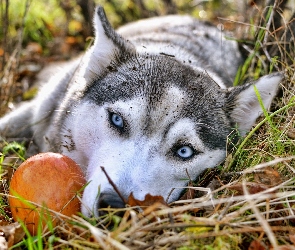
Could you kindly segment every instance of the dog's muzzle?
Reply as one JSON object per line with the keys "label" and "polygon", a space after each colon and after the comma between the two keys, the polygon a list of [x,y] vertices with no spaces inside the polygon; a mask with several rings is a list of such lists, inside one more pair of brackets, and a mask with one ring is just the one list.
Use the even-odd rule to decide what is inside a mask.
{"label": "dog's muzzle", "polygon": [[109,208],[107,207],[116,208],[124,208],[125,206],[125,204],[119,196],[119,195],[114,192],[108,193],[110,192],[105,192],[107,193],[101,193],[98,202],[98,209]]}

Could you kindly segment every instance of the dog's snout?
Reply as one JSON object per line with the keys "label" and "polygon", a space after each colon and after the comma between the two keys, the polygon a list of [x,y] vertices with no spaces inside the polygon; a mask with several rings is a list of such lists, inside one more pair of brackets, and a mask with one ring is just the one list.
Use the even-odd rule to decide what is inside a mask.
{"label": "dog's snout", "polygon": [[98,207],[101,208],[105,208],[109,207],[116,208],[124,208],[125,206],[125,204],[119,196],[115,193],[102,193],[99,198],[98,203]]}

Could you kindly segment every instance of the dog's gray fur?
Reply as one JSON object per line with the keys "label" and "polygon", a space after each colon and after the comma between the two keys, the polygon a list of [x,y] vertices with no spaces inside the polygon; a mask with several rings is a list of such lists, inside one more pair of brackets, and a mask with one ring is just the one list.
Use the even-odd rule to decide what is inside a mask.
{"label": "dog's gray fur", "polygon": [[268,109],[283,76],[278,73],[263,77],[254,82],[233,88],[225,88],[231,86],[238,68],[243,62],[236,41],[227,40],[219,30],[212,26],[187,16],[171,16],[154,18],[127,25],[116,32],[109,23],[102,8],[98,7],[95,14],[95,22],[96,38],[94,44],[80,61],[76,59],[71,69],[52,78],[35,99],[2,118],[0,122],[1,136],[5,138],[31,138],[40,151],[53,151],[62,153],[71,157],[82,167],[89,182],[84,192],[82,212],[88,216],[97,215],[97,208],[108,205],[123,206],[122,202],[102,172],[100,166],[104,166],[108,174],[126,199],[133,192],[134,198],[143,199],[145,194],[160,195],[170,202],[176,200],[187,183],[188,177],[195,178],[205,169],[214,167],[224,160],[228,136],[237,128],[241,136],[249,131],[262,111],[253,84],[257,88],[265,107]]}

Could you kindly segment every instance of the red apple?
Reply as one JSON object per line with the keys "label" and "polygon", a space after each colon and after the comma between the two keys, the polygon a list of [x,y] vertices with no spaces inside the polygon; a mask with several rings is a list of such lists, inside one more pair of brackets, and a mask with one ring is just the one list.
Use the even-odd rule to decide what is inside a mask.
{"label": "red apple", "polygon": [[[15,172],[11,180],[9,202],[12,214],[14,220],[22,220],[32,235],[36,234],[39,221],[42,218],[42,226],[46,225],[46,212],[44,215],[44,208],[55,211],[67,216],[73,215],[80,211],[81,204],[77,196],[78,191],[81,191],[86,182],[81,169],[73,160],[66,156],[60,154],[47,152],[49,153],[41,153],[31,157],[21,164]],[[53,224],[56,225],[57,221],[54,217],[54,213],[51,213],[53,220]],[[31,202],[36,204],[29,203]]]}

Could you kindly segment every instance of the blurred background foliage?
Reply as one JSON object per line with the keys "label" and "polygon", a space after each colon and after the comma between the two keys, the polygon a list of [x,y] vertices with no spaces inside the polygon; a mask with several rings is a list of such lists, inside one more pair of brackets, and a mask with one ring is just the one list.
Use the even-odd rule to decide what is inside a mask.
{"label": "blurred background foliage", "polygon": [[[147,17],[171,14],[188,14],[204,20],[208,20],[218,23],[226,23],[223,17],[235,22],[254,23],[257,21],[252,18],[258,17],[266,6],[275,1],[267,0],[194,0],[1,0],[0,13],[0,17],[2,21],[0,24],[0,56],[7,57],[15,49],[17,44],[22,41],[21,46],[24,48],[34,41],[39,45],[39,53],[46,55],[53,55],[72,56],[68,54],[70,49],[85,49],[87,39],[92,36],[92,15],[96,4],[103,5],[113,27],[117,27],[125,23]],[[293,0],[281,0],[288,10],[294,8],[292,5]],[[226,29],[238,31],[232,22],[227,22]],[[63,44],[68,44],[69,49]],[[37,49],[36,44],[32,49]],[[9,52],[5,56],[5,52]]]}

